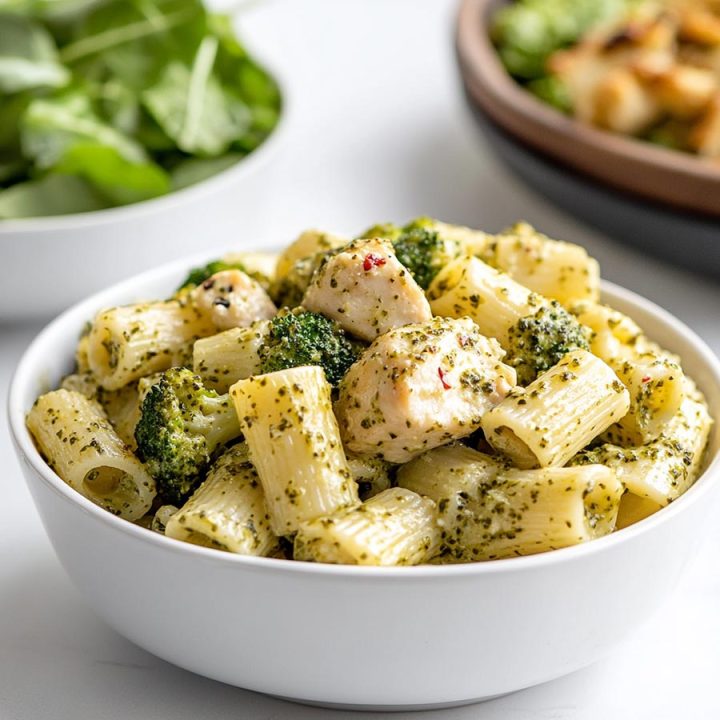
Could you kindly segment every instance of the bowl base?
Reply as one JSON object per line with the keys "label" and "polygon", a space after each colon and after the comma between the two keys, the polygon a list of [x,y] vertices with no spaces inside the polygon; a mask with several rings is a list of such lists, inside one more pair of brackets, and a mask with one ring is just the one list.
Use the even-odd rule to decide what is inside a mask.
{"label": "bowl base", "polygon": [[285,701],[307,706],[336,710],[385,713],[392,712],[409,712],[448,709],[481,703],[513,694],[512,692],[462,700],[446,702],[421,704],[407,704],[387,705],[379,704],[329,703],[307,699],[289,697],[278,695],[270,695],[270,697]]}

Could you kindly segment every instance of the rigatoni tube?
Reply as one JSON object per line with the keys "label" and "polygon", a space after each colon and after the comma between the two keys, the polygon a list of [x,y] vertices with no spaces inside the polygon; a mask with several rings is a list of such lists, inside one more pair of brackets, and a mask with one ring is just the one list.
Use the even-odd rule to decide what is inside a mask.
{"label": "rigatoni tube", "polygon": [[508,274],[515,280],[535,292],[558,301],[564,305],[584,300],[598,301],[599,297],[600,275],[598,262],[588,254],[584,248],[578,245],[552,239],[538,232],[527,223],[518,223],[492,239],[488,246],[479,256],[489,264]]}
{"label": "rigatoni tube", "polygon": [[107,390],[116,390],[142,377],[185,363],[191,351],[193,340],[216,332],[213,325],[192,306],[173,301],[116,307],[99,313],[94,319],[87,344],[87,355],[89,367],[101,386]]}
{"label": "rigatoni tube", "polygon": [[591,329],[590,350],[613,368],[630,392],[630,407],[628,413],[619,423],[608,430],[605,440],[626,446],[644,444],[657,439],[679,409],[684,397],[684,374],[676,358],[647,340],[641,329],[630,318],[607,306],[588,302],[578,304],[573,310],[579,321]]}
{"label": "rigatoni tube", "polygon": [[536,467],[562,466],[591,441],[626,414],[629,406],[629,393],[609,366],[587,351],[579,350],[564,356],[560,362],[525,388],[516,388],[499,404],[484,415],[481,424],[487,441],[497,450],[509,457],[517,467],[525,469]]}
{"label": "rigatoni tube", "polygon": [[140,416],[141,399],[136,382],[114,391],[104,390],[97,382],[90,372],[67,375],[61,382],[61,388],[78,392],[82,394],[89,399],[99,402],[111,424],[125,444],[134,451],[136,447],[134,431]]}
{"label": "rigatoni tube", "polygon": [[647,498],[636,495],[628,491],[622,497],[620,504],[616,525],[617,530],[622,529],[638,522],[653,514],[662,508],[661,505]]}
{"label": "rigatoni tube", "polygon": [[438,448],[402,467],[398,475],[399,484],[434,500],[437,505],[442,534],[442,556],[448,562],[468,562],[532,554],[581,543],[611,533],[614,527],[623,488],[611,470],[600,465],[577,468],[553,468],[534,470],[509,469],[495,459],[466,447]]}
{"label": "rigatoni tube", "polygon": [[683,372],[678,365],[669,360],[653,356],[647,360],[617,360],[609,363],[630,393],[630,407],[628,413],[617,423],[609,428],[603,439],[625,446],[645,444],[658,438],[663,432],[679,410],[684,399]]}
{"label": "rigatoni tube", "polygon": [[276,548],[278,539],[271,529],[263,491],[257,473],[248,459],[247,449],[241,445],[229,449],[216,461],[205,480],[186,503],[167,521],[165,535],[195,544],[245,555],[266,556]]}
{"label": "rigatoni tube", "polygon": [[340,236],[314,229],[305,231],[293,242],[285,248],[278,258],[275,270],[275,281],[280,280],[290,273],[294,265],[298,261],[318,253],[324,253],[347,244],[350,240]]}
{"label": "rigatoni tube", "polygon": [[571,460],[572,464],[601,463],[613,469],[628,491],[639,497],[648,499],[660,506],[665,506],[688,490],[699,473],[712,422],[702,396],[685,397],[679,411],[668,425],[660,438],[648,444],[625,448],[610,443],[582,452]]}
{"label": "rigatoni tube", "polygon": [[420,564],[429,560],[438,549],[440,537],[434,502],[406,489],[392,488],[377,494],[359,507],[327,517],[319,518],[301,525],[294,542],[294,558],[300,560],[328,563],[387,566]]}
{"label": "rigatoni tube", "polygon": [[67,484],[96,504],[116,515],[129,520],[137,520],[149,510],[156,493],[154,480],[117,434],[99,405],[78,392],[61,389],[40,396],[28,414],[27,425],[47,463]]}
{"label": "rigatoni tube", "polygon": [[221,393],[225,393],[233,383],[259,372],[260,368],[259,350],[266,338],[269,321],[259,321],[248,327],[234,328],[196,341],[193,348],[193,368],[195,373],[202,377],[205,385]]}
{"label": "rigatoni tube", "polygon": [[230,391],[250,453],[250,457],[258,473],[264,490],[273,530],[278,535],[294,534],[301,523],[359,503],[357,486],[353,479],[345,456],[331,402],[331,389],[320,367],[299,367],[244,379],[233,385]]}
{"label": "rigatoni tube", "polygon": [[548,301],[516,282],[509,276],[496,270],[475,257],[461,257],[448,264],[436,277],[427,291],[433,315],[454,318],[471,317],[484,335],[496,338],[504,348],[508,344],[510,328],[522,318],[534,314]]}

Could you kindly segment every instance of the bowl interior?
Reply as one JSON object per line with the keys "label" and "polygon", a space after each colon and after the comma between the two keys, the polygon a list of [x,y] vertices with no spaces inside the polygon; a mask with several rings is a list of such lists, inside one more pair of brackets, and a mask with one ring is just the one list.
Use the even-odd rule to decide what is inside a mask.
{"label": "bowl interior", "polygon": [[[59,493],[120,528],[144,534],[149,542],[171,542],[189,552],[211,553],[229,562],[251,561],[298,569],[308,564],[261,558],[248,559],[176,542],[117,518],[99,508],[74,491],[50,470],[37,451],[25,426],[25,416],[38,395],[57,386],[63,376],[72,371],[77,340],[85,324],[98,311],[112,306],[169,296],[186,274],[188,268],[207,262],[211,258],[205,254],[186,258],[127,280],[91,297],[71,308],[48,325],[32,343],[19,363],[11,385],[8,406],[11,432],[20,451],[37,475]],[[619,286],[603,281],[603,301],[633,318],[651,338],[681,357],[685,372],[694,379],[705,394],[714,418],[720,419],[720,361],[699,337],[676,318],[649,301]],[[528,557],[462,566],[427,566],[419,568],[400,568],[399,572],[490,572],[507,566],[518,567],[523,563],[537,565],[580,552],[589,552],[606,544],[642,531],[691,502],[698,502],[713,482],[720,482],[720,423],[716,423],[712,431],[704,475],[678,500],[649,518],[629,528],[584,545]],[[378,569],[311,565],[312,572],[373,572]],[[396,569],[380,568],[386,572]]]}
{"label": "bowl interior", "polygon": [[503,66],[489,36],[489,29],[493,12],[508,0],[463,0],[457,20],[456,46],[461,73],[470,97],[494,122],[527,145],[570,167],[620,190],[675,207],[716,217],[720,216],[720,172],[715,164],[689,154],[666,149],[638,140],[598,129],[568,117],[533,96],[512,79]]}

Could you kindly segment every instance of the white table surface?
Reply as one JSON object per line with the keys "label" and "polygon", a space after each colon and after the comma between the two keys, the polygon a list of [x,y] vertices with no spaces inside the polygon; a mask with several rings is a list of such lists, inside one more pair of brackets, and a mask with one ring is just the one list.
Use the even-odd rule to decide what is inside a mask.
{"label": "white table surface", "polygon": [[[465,109],[453,61],[452,32],[455,4],[452,0],[354,0],[345,2],[277,0],[245,7],[239,25],[282,70],[293,91],[289,111],[291,134],[272,189],[278,203],[271,218],[238,218],[238,236],[250,243],[258,225],[281,243],[303,227],[315,225],[352,232],[380,219],[404,220],[423,213],[494,231],[522,216],[553,236],[583,242],[601,262],[605,276],[656,300],[696,329],[716,351],[720,350],[720,287],[643,257],[580,225],[529,191],[496,162]],[[362,718],[363,714],[305,708],[210,681],[175,668],[142,651],[109,629],[88,609],[59,566],[32,505],[11,448],[4,413],[0,417],[0,451],[3,491],[0,503],[0,720],[50,719],[111,720],[130,718],[188,720],[230,718],[257,720]],[[691,564],[673,599],[612,657],[564,679],[483,704],[422,715],[428,720],[480,718],[490,720],[646,718],[652,720],[720,717],[720,525],[697,529],[709,538]],[[39,327],[0,328],[0,402],[4,408],[7,385],[18,357]]]}

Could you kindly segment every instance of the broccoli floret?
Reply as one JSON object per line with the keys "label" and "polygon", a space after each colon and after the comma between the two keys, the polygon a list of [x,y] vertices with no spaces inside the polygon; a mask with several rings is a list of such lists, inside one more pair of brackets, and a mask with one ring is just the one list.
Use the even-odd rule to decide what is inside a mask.
{"label": "broccoli floret", "polygon": [[164,372],[159,380],[149,390],[142,404],[140,419],[135,430],[138,454],[157,483],[159,493],[164,502],[180,506],[203,479],[203,475],[211,461],[216,450],[240,435],[241,431],[232,401],[228,394],[222,395],[204,387],[201,379],[186,368],[173,368]]}
{"label": "broccoli floret", "polygon": [[362,350],[362,345],[347,338],[343,330],[338,323],[320,314],[300,308],[289,310],[285,309],[270,321],[266,339],[260,350],[260,372],[265,373],[306,365],[317,365],[323,368],[328,381],[333,387],[337,385],[357,358]]}
{"label": "broccoli floret", "polygon": [[519,385],[526,385],[532,382],[538,375],[552,367],[567,353],[580,349],[589,350],[586,329],[556,301],[552,301],[548,307],[543,307],[535,314],[521,318],[509,331],[508,352],[505,362],[516,368]]}
{"label": "broccoli floret", "polygon": [[372,226],[362,233],[358,239],[384,238],[394,242],[401,234],[403,232],[401,227],[392,223],[381,223]]}
{"label": "broccoli floret", "polygon": [[236,269],[246,273],[246,267],[241,263],[229,263],[222,260],[216,260],[208,263],[204,266],[194,268],[190,270],[188,275],[178,288],[176,292],[193,288],[201,284],[210,277],[219,272]]}
{"label": "broccoli floret", "polygon": [[631,7],[635,0],[559,0],[522,0],[502,6],[493,16],[491,34],[506,69],[518,79],[527,80],[545,76],[547,72],[547,59],[555,51],[573,44],[591,27],[611,22],[622,16]]}
{"label": "broccoli floret", "polygon": [[435,277],[444,266],[459,256],[461,251],[458,241],[442,237],[440,233],[434,229],[434,221],[426,218],[420,218],[406,225],[397,238],[393,240],[394,251],[399,261],[408,269],[420,287],[427,289]]}
{"label": "broccoli floret", "polygon": [[258,282],[263,288],[267,290],[270,284],[269,278],[261,272],[253,271],[249,271],[243,263],[239,262],[229,262],[219,259],[210,262],[203,266],[191,269],[188,275],[181,285],[176,289],[176,294],[192,289],[202,283],[216,273],[228,270],[240,270]]}

